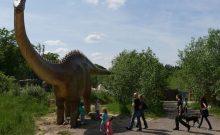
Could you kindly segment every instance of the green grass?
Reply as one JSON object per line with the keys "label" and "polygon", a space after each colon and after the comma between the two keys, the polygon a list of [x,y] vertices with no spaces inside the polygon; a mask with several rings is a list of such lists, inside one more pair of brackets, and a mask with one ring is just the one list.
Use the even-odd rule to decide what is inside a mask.
{"label": "green grass", "polygon": [[211,106],[209,109],[209,111],[210,113],[215,115],[219,117],[220,117],[220,108],[216,106]]}
{"label": "green grass", "polygon": [[51,111],[50,110],[47,106],[45,102],[40,102],[36,100],[32,100],[27,98],[21,97],[4,95],[0,95],[0,135],[33,135],[35,132],[36,126],[35,128],[34,121],[34,117],[35,117],[41,116],[46,114]]}
{"label": "green grass", "polygon": [[74,134],[68,131],[61,131],[56,134],[58,135],[69,135]]}
{"label": "green grass", "polygon": [[108,104],[102,106],[106,108],[107,108],[108,112],[114,114],[119,114],[120,112],[120,110],[119,103],[115,102],[111,103]]}

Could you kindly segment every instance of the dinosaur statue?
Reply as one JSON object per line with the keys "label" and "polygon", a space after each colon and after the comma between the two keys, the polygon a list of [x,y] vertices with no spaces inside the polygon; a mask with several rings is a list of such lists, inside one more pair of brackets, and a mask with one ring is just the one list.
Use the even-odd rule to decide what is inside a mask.
{"label": "dinosaur statue", "polygon": [[36,51],[30,41],[26,33],[24,19],[24,14],[25,4],[26,0],[14,0],[14,24],[15,30],[16,40],[19,46],[21,52],[23,56],[33,70],[41,79],[54,86],[54,93],[56,98],[57,114],[57,124],[63,124],[64,120],[64,112],[68,116],[70,116],[70,124],[72,128],[77,126],[78,108],[81,96],[83,97],[86,110],[88,113],[90,110],[90,104],[89,100],[91,92],[90,75],[97,74],[110,74],[110,72],[103,68],[99,68],[94,65],[88,58],[78,51],[73,51],[66,55],[63,59],[56,63],[52,63],[42,58]]}

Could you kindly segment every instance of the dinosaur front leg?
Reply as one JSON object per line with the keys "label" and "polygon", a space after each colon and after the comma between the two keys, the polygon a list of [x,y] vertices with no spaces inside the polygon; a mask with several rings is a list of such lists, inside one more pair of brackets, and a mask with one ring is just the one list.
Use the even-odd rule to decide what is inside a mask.
{"label": "dinosaur front leg", "polygon": [[56,99],[57,113],[57,124],[59,125],[63,124],[64,120],[64,100],[62,99]]}
{"label": "dinosaur front leg", "polygon": [[66,119],[68,116],[70,119],[71,106],[71,102],[66,101],[65,104],[65,115]]}
{"label": "dinosaur front leg", "polygon": [[76,128],[77,126],[78,113],[79,115],[78,111],[79,112],[78,110],[80,101],[80,98],[78,98],[74,100],[71,102],[71,110],[70,115],[71,113],[71,118],[70,122],[71,128]]}
{"label": "dinosaur front leg", "polygon": [[83,95],[85,109],[87,114],[90,112],[90,107],[91,105],[90,100],[91,90],[91,86],[90,85],[88,86],[87,87]]}

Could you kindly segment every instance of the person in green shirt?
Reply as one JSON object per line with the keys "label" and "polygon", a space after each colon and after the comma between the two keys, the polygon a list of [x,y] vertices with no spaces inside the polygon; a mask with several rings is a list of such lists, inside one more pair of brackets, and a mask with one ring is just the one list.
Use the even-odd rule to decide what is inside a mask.
{"label": "person in green shirt", "polygon": [[84,104],[85,103],[81,102],[79,107],[80,121],[81,125],[85,125],[85,111]]}

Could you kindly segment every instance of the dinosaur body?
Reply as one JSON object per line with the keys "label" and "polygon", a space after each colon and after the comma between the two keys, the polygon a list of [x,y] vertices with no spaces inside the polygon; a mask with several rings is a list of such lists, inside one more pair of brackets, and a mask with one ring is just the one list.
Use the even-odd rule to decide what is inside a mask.
{"label": "dinosaur body", "polygon": [[56,99],[57,113],[57,124],[63,124],[64,120],[64,112],[66,115],[71,117],[71,122],[70,120],[71,127],[75,127],[76,125],[78,114],[77,116],[78,111],[78,107],[80,100],[81,95],[84,99],[85,108],[88,113],[90,109],[90,104],[89,99],[91,91],[90,75],[95,74],[110,74],[106,69],[101,69],[97,67],[86,57],[78,51],[73,51],[68,54],[65,58],[57,63],[52,63],[45,60],[36,52],[29,40],[26,34],[24,19],[24,9],[26,0],[15,0],[14,2],[15,12],[14,10],[15,22],[15,28],[16,40],[19,46],[21,52],[23,56],[33,70],[41,79],[54,86],[54,91]]}

